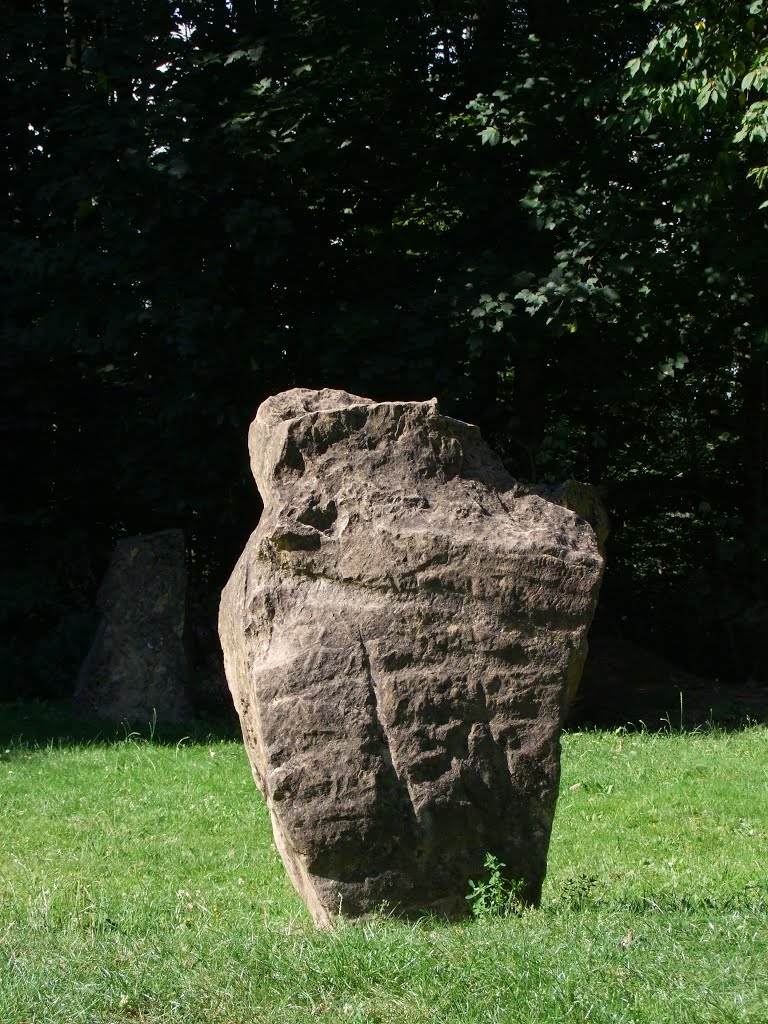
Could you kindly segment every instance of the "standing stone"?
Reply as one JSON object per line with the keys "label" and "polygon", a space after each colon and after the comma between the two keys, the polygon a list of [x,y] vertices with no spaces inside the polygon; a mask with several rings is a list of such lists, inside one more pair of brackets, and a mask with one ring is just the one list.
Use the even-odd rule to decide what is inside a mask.
{"label": "standing stone", "polygon": [[186,593],[186,555],[183,531],[173,529],[141,536],[123,538],[117,544],[97,599],[101,619],[92,647],[81,668],[75,692],[75,707],[81,713],[113,722],[150,722],[155,714],[161,723],[177,723],[190,720],[192,713],[188,692],[188,666],[184,640]]}
{"label": "standing stone", "polygon": [[603,563],[592,527],[578,515],[515,484],[474,426],[441,415],[436,402],[375,402],[342,392],[295,389],[267,400],[259,409],[249,435],[251,466],[266,508],[222,595],[219,623],[225,666],[254,775],[271,812],[275,841],[289,875],[319,926],[328,925],[337,914],[357,918],[383,907],[403,915],[468,913],[467,880],[482,877],[486,852],[498,856],[531,904],[539,901],[559,780],[559,739],[569,682],[583,658],[586,635],[596,604]]}

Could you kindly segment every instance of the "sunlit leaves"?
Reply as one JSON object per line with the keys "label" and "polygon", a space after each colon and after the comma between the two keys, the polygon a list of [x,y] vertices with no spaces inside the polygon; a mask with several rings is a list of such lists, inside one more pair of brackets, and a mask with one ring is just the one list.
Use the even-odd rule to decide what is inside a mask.
{"label": "sunlit leaves", "polygon": [[629,83],[622,100],[636,111],[633,123],[647,130],[655,117],[694,123],[698,117],[701,131],[722,131],[747,166],[747,175],[762,187],[765,178],[748,167],[754,158],[750,148],[756,144],[764,146],[768,140],[768,103],[754,99],[755,94],[768,90],[768,18],[762,2],[749,5],[748,9],[735,2],[724,3],[702,18],[697,8],[667,0],[648,0],[642,7],[655,14],[656,31],[642,53],[633,56],[624,64]]}
{"label": "sunlit leaves", "polygon": [[[514,100],[513,93],[503,90],[496,90],[489,96],[479,95],[467,104],[471,122],[481,129],[478,134],[483,145],[495,146],[501,142],[516,147],[528,138],[529,115],[524,106],[512,107],[510,101]],[[534,83],[534,79],[529,78],[520,86],[515,86],[514,93],[530,89]]]}
{"label": "sunlit leaves", "polygon": [[482,143],[494,146],[500,141],[502,137],[500,132],[494,125],[489,125],[479,133]]}
{"label": "sunlit leaves", "polygon": [[675,372],[683,369],[689,362],[689,357],[683,353],[679,352],[674,356],[664,361],[661,366],[659,375],[660,379],[675,377]]}
{"label": "sunlit leaves", "polygon": [[[746,141],[751,142],[761,142],[765,143],[768,138],[768,101],[760,101],[752,103],[744,116],[741,129],[734,135],[733,141],[737,143]],[[749,172],[758,179],[758,184],[762,184],[760,176],[756,173],[758,169],[753,169]]]}

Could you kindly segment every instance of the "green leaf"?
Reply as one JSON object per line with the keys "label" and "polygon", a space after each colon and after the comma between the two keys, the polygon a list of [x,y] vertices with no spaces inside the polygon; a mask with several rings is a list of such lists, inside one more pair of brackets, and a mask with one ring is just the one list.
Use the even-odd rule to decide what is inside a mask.
{"label": "green leaf", "polygon": [[712,97],[712,85],[708,83],[699,93],[696,100],[697,105],[701,110],[705,107]]}
{"label": "green leaf", "polygon": [[635,77],[640,70],[642,62],[642,60],[640,57],[636,57],[627,62],[625,66],[626,70],[630,72],[631,77]]}
{"label": "green leaf", "polygon": [[487,144],[493,146],[497,144],[501,139],[501,133],[493,126],[487,126],[480,134],[482,144]]}

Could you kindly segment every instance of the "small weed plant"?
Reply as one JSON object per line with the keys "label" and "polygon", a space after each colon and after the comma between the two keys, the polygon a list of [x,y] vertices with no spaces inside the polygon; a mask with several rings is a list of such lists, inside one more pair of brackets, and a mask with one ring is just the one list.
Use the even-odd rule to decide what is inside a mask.
{"label": "small weed plant", "polygon": [[470,890],[466,898],[470,902],[473,915],[478,919],[493,918],[505,918],[519,914],[522,906],[521,895],[524,885],[524,880],[511,880],[504,876],[505,864],[492,854],[488,852],[485,857],[484,866],[488,874],[488,880],[479,882],[469,881]]}

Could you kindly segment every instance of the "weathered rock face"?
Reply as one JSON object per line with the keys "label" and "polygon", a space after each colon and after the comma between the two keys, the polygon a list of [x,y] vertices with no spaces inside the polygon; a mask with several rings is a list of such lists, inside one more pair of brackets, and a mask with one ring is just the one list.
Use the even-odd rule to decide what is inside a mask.
{"label": "weathered rock face", "polygon": [[158,720],[167,723],[187,721],[193,716],[188,691],[188,668],[184,639],[186,591],[186,564],[184,536],[181,530],[168,530],[152,534],[125,538],[118,542],[98,596],[98,605],[102,616],[92,647],[81,668],[74,697],[75,708],[80,712],[114,722],[149,722],[156,710]]}
{"label": "weathered rock face", "polygon": [[436,401],[376,403],[344,392],[295,390],[271,398],[260,407],[249,436],[252,469],[266,509],[222,595],[219,626],[227,673],[255,778],[269,805],[277,845],[291,878],[319,926],[336,915],[359,917],[384,905],[402,914],[466,914],[467,880],[482,877],[485,853],[493,852],[524,885],[524,898],[536,903],[540,895],[559,778],[559,738],[569,678],[582,662],[586,635],[596,603],[603,563],[593,530],[580,516],[517,485],[472,426],[440,415]]}

